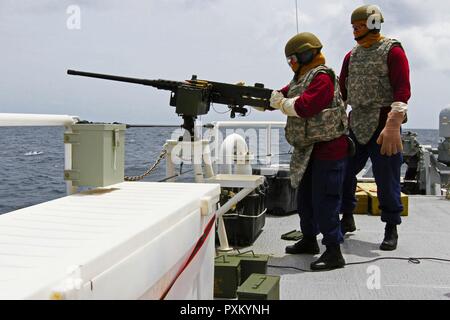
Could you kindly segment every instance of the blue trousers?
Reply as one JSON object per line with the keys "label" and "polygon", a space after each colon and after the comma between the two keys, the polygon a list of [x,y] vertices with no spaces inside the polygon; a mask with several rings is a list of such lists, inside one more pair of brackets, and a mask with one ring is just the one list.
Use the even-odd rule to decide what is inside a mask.
{"label": "blue trousers", "polygon": [[381,215],[381,220],[387,224],[401,225],[401,214],[403,207],[400,199],[401,187],[400,182],[401,166],[403,162],[403,158],[401,153],[389,157],[381,155],[381,146],[376,143],[381,131],[379,128],[375,133],[367,145],[360,145],[351,131],[350,136],[356,144],[356,153],[354,157],[349,158],[347,165],[346,175],[345,179],[341,212],[347,214],[351,214],[356,206],[356,200],[355,193],[357,185],[357,180],[356,176],[365,166],[369,157],[371,160],[373,173],[377,187],[377,192],[380,205]]}
{"label": "blue trousers", "polygon": [[336,161],[326,161],[311,159],[298,189],[298,209],[300,217],[300,224],[302,232],[304,236],[315,237],[319,232],[323,234],[323,245],[338,245],[343,243],[344,239],[341,231],[339,217],[339,211],[341,207],[342,197],[342,188],[345,175],[346,163],[347,159]]}

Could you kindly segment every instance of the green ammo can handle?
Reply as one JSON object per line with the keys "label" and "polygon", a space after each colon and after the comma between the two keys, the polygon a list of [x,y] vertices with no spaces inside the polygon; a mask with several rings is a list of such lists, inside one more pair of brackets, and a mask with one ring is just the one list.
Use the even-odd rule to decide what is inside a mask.
{"label": "green ammo can handle", "polygon": [[246,251],[241,253],[238,249],[238,254],[235,256],[240,256],[245,254],[250,253],[254,256],[252,257],[257,257],[257,256],[254,252],[253,250]]}
{"label": "green ammo can handle", "polygon": [[226,255],[220,255],[214,258],[214,260],[216,260],[220,258],[223,258],[223,263],[229,263],[229,261],[226,261]]}
{"label": "green ammo can handle", "polygon": [[261,277],[261,281],[257,284],[256,284],[251,288],[254,289],[258,289],[267,279],[267,277]]}

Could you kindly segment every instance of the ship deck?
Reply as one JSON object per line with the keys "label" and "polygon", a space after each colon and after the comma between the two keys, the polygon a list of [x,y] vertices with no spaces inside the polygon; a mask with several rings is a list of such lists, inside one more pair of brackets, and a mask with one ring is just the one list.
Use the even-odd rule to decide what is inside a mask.
{"label": "ship deck", "polygon": [[[268,268],[268,274],[281,275],[280,288],[280,300],[347,299],[404,300],[433,299],[450,300],[450,263],[424,260],[419,265],[400,260],[382,260],[360,265],[348,265],[342,269],[325,272],[307,272],[291,269]],[[399,229],[399,245],[395,252],[383,252],[378,249],[384,235],[384,226],[379,217],[366,215],[355,215],[357,231],[346,236],[342,250],[347,263],[352,263],[386,257],[428,257],[450,259],[450,202],[440,197],[409,196],[409,216],[403,218],[403,222]],[[269,265],[286,266],[309,270],[309,264],[319,256],[289,255],[284,253],[285,246],[294,243],[280,239],[281,235],[300,227],[298,214],[286,217],[267,217],[265,228],[252,247],[246,248],[255,252],[273,255],[269,261]],[[378,278],[380,286],[376,286]],[[321,252],[325,251],[322,244]]]}

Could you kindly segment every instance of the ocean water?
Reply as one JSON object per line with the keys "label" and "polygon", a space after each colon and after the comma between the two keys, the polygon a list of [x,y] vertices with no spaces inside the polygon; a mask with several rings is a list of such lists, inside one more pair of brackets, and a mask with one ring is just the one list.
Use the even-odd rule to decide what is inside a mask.
{"label": "ocean water", "polygon": [[[8,212],[65,196],[65,183],[63,179],[64,161],[63,128],[55,127],[0,127],[0,214]],[[126,136],[125,175],[140,175],[154,162],[166,140],[173,137],[174,128],[132,128],[127,130]],[[420,143],[430,145],[437,146],[439,139],[437,130],[409,130],[416,132]],[[287,162],[289,157],[285,155],[290,149],[283,136],[283,132],[281,129],[279,133],[280,139],[279,149],[280,157],[280,162]],[[143,181],[157,181],[165,178],[165,166],[163,161],[156,171]],[[188,182],[193,180],[192,175],[185,175],[179,180]],[[183,170],[189,170],[190,166],[185,166]]]}

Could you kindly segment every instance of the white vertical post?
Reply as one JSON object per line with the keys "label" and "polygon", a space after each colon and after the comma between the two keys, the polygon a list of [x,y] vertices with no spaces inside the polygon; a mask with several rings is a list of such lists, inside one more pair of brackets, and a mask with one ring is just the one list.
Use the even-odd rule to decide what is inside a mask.
{"label": "white vertical post", "polygon": [[219,123],[215,123],[217,124],[214,124],[214,132],[215,154],[214,161],[217,165],[220,156],[219,151],[219,143],[220,127]]}
{"label": "white vertical post", "polygon": [[203,169],[202,165],[203,159],[203,145],[202,141],[195,141],[193,142],[189,142],[189,143],[191,150],[191,160],[194,168],[195,180],[196,183],[203,183],[204,181]]}
{"label": "white vertical post", "polygon": [[267,165],[271,165],[272,159],[272,153],[271,142],[272,138],[271,133],[272,125],[269,124],[267,127],[267,131],[266,152],[267,156],[266,161],[267,161]]}
{"label": "white vertical post", "polygon": [[227,252],[227,251],[231,251],[234,249],[230,247],[229,244],[224,223],[223,216],[219,216],[218,219],[218,235],[220,246],[218,249],[218,251]]}
{"label": "white vertical post", "polygon": [[210,178],[214,176],[214,172],[213,167],[211,156],[211,151],[209,145],[209,141],[205,140],[202,141],[203,151],[203,159],[205,166],[205,172],[206,178]]}
{"label": "white vertical post", "polygon": [[[166,178],[172,177],[175,176],[175,165],[173,161],[172,160],[174,147],[177,145],[177,141],[173,140],[168,140],[167,142],[166,140],[167,147],[167,151],[165,159],[166,159]],[[173,178],[168,180],[168,182],[175,182],[177,178]]]}
{"label": "white vertical post", "polygon": [[430,154],[428,150],[424,150],[424,163],[425,175],[426,191],[426,195],[431,195],[431,186],[430,167]]}
{"label": "white vertical post", "polygon": [[[70,143],[65,143],[64,146],[64,151],[65,149],[64,156],[64,169],[67,170],[72,170],[72,144]],[[73,187],[73,182],[70,180],[66,180],[66,191],[67,195],[71,195],[77,193],[78,188],[74,186]],[[65,129],[65,133],[72,133],[72,127],[66,124]]]}
{"label": "white vertical post", "polygon": [[432,185],[434,186],[433,194],[437,196],[442,196],[442,193],[441,184],[435,183],[437,184]]}

